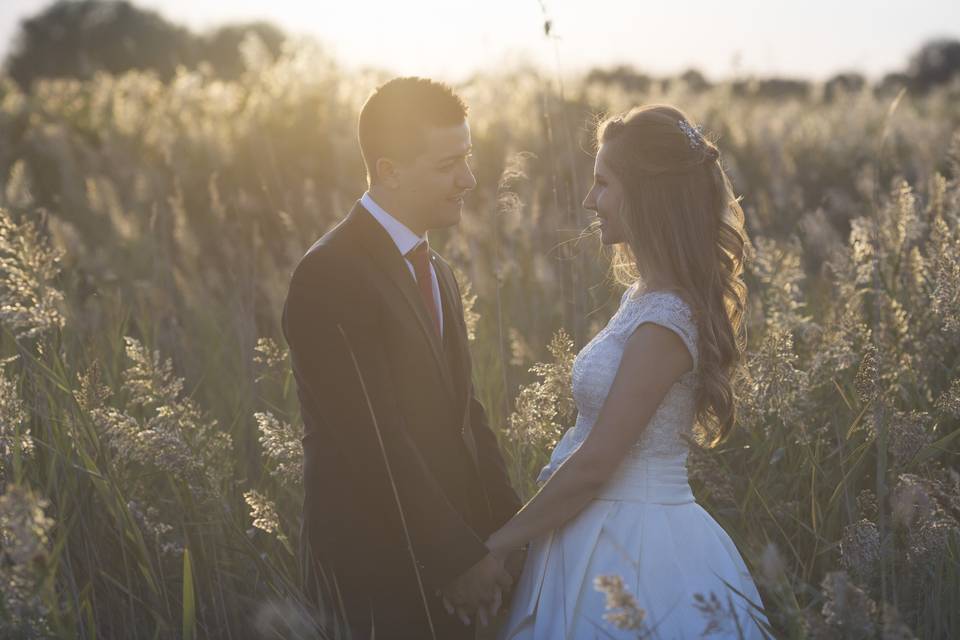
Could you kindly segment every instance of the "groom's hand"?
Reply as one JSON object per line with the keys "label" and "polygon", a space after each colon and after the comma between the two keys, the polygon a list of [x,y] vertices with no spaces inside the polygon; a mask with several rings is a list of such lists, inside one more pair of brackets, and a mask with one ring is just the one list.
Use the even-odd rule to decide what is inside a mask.
{"label": "groom's hand", "polygon": [[522,547],[524,548],[511,550],[508,554],[504,562],[505,567],[515,583],[518,580],[524,565],[527,553],[527,547]]}
{"label": "groom's hand", "polygon": [[444,598],[453,607],[464,624],[469,624],[471,614],[476,613],[482,624],[486,625],[487,619],[495,614],[502,601],[502,594],[512,586],[513,580],[499,556],[489,552],[485,557],[441,590]]}

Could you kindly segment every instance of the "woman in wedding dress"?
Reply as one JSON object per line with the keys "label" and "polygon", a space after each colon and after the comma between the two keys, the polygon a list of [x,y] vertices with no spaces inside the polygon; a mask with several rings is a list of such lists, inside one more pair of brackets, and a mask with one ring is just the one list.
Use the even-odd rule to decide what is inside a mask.
{"label": "woman in wedding dress", "polygon": [[[487,546],[499,556],[530,543],[500,639],[664,638],[718,638],[764,638],[767,624],[759,594],[738,549],[720,525],[695,500],[686,477],[687,436],[714,445],[726,437],[736,416],[729,374],[744,350],[743,319],[746,291],[741,275],[746,236],[741,209],[718,159],[719,152],[678,108],[652,104],[600,123],[593,185],[583,203],[598,216],[602,244],[615,246],[615,270],[631,282],[610,322],[578,353],[573,366],[573,393],[579,416],[560,441],[538,477],[539,491],[511,520],[487,539]],[[594,585],[599,576],[618,576],[643,613],[640,628],[621,629],[604,618],[606,598]],[[728,615],[711,624],[701,609],[714,595]]]}

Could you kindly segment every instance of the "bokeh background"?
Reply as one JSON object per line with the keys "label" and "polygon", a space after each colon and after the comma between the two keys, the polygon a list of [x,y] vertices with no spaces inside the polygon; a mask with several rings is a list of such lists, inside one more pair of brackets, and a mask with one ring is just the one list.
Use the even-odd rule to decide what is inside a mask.
{"label": "bokeh background", "polygon": [[[591,123],[598,115],[653,101],[678,104],[715,140],[745,211],[750,239],[748,353],[737,379],[739,414],[735,436],[716,450],[691,452],[690,475],[698,499],[731,534],[754,573],[778,638],[947,638],[960,636],[960,68],[960,7],[952,2],[695,3],[655,8],[627,2],[348,3],[220,3],[182,0],[21,2],[0,6],[0,427],[0,636],[15,638],[191,638],[346,637],[323,612],[311,610],[297,593],[301,421],[279,318],[291,270],[306,249],[346,213],[366,187],[355,131],[358,110],[374,86],[397,74],[427,75],[450,82],[469,104],[477,180],[459,227],[431,234],[431,243],[459,269],[471,332],[476,384],[502,444],[514,483],[526,498],[554,443],[575,420],[568,382],[572,356],[606,323],[621,296],[581,203],[592,173]],[[725,606],[704,603],[704,631],[731,632]],[[626,601],[611,594],[611,613]]]}

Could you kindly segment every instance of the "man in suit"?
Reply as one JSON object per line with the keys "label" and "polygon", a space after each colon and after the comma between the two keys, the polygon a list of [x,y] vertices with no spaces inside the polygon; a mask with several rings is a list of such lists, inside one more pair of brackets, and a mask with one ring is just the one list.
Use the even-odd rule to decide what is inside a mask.
{"label": "man in suit", "polygon": [[316,242],[296,266],[284,307],[283,330],[290,348],[304,425],[304,498],[300,553],[306,596],[343,615],[356,638],[473,638],[475,615],[484,623],[516,577],[504,568],[507,559],[490,553],[483,541],[518,510],[521,502],[510,484],[496,440],[474,392],[460,292],[450,266],[427,245],[427,230],[458,224],[465,194],[477,185],[468,163],[471,145],[466,105],[445,85],[421,78],[396,78],[378,88],[364,103],[357,129],[370,187],[344,220]]}

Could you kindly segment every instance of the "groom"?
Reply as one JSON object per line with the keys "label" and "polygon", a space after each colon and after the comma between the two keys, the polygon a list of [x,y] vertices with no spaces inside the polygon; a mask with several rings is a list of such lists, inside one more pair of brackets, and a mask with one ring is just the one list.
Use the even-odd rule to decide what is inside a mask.
{"label": "groom", "polygon": [[[300,549],[303,586],[308,597],[339,614],[358,638],[473,638],[475,630],[471,614],[484,618],[517,577],[505,569],[504,559],[489,552],[483,541],[519,509],[520,500],[510,485],[498,445],[474,392],[460,292],[451,267],[427,245],[427,230],[458,224],[465,193],[477,185],[467,162],[471,147],[466,105],[445,84],[408,76],[384,83],[368,98],[360,114],[358,135],[370,187],[345,218],[309,249],[294,271],[283,313],[283,330],[290,348],[304,425],[304,499]],[[444,600],[457,608],[452,616]]]}

